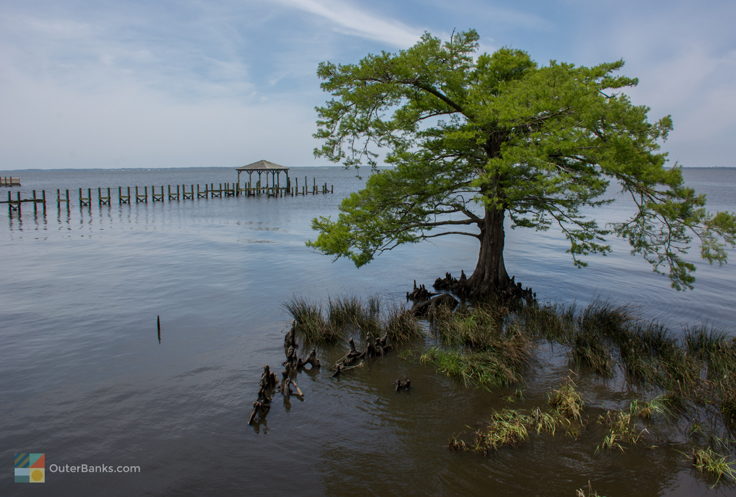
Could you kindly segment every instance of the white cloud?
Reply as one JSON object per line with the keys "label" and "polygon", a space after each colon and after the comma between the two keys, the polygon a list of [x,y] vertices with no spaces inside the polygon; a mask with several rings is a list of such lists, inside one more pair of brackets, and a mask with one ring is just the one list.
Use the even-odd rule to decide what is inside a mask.
{"label": "white cloud", "polygon": [[635,103],[651,107],[650,117],[654,119],[671,113],[675,128],[663,149],[670,152],[671,160],[687,165],[714,165],[727,166],[736,164],[735,154],[729,136],[736,134],[736,114],[734,107],[736,92],[736,39],[730,26],[732,17],[727,13],[736,9],[724,6],[709,8],[697,4],[675,3],[669,8],[643,8],[633,16],[628,8],[618,15],[613,10],[605,23],[596,23],[595,28],[583,29],[580,34],[581,58],[589,63],[622,58],[627,62],[622,73],[640,78],[639,86],[628,91]]}
{"label": "white cloud", "polygon": [[229,99],[193,101],[186,102],[171,98],[147,87],[124,81],[108,86],[106,91],[92,94],[15,74],[4,80],[0,104],[5,114],[14,118],[0,120],[0,134],[3,138],[2,161],[3,168],[117,167],[141,167],[233,165],[264,158],[287,164],[306,165],[311,163],[313,118],[311,109],[298,106],[289,101],[244,103]]}
{"label": "white cloud", "polygon": [[422,34],[422,30],[414,28],[395,20],[388,20],[373,14],[351,3],[345,1],[323,0],[278,0],[282,3],[328,20],[335,25],[335,29],[339,32],[363,37],[374,40],[382,41],[400,48],[407,48],[414,44]]}
{"label": "white cloud", "polygon": [[652,106],[652,118],[672,113],[676,128],[665,148],[672,152],[672,159],[687,164],[734,165],[732,141],[736,131],[736,45],[730,23],[736,9],[723,2],[711,9],[676,1],[666,9],[624,2],[617,9],[610,3],[563,1],[557,18],[551,8],[528,5],[522,9],[508,1],[457,0],[455,4],[432,0],[387,5],[359,0],[223,0],[216,3],[195,0],[184,2],[105,3],[81,9],[73,3],[0,3],[0,167],[65,167],[186,165],[240,162],[253,154],[291,163],[312,162],[314,107],[322,101],[314,71],[319,60],[357,60],[361,55],[384,47],[405,48],[415,44],[426,26],[445,40],[451,28],[477,27],[482,36],[481,50],[490,51],[516,37],[547,45],[555,58],[590,64],[622,57],[628,62],[624,73],[640,77],[640,86],[631,92],[636,102]]}
{"label": "white cloud", "polygon": [[278,97],[257,90],[234,37],[227,33],[227,20],[203,22],[199,30],[178,38],[183,26],[170,26],[171,31],[160,32],[144,14],[121,27],[113,15],[77,22],[40,13],[36,15],[12,15],[0,21],[0,106],[4,112],[0,124],[0,168],[135,167],[225,165],[266,157],[277,162],[299,165],[312,163],[314,117],[311,102]]}

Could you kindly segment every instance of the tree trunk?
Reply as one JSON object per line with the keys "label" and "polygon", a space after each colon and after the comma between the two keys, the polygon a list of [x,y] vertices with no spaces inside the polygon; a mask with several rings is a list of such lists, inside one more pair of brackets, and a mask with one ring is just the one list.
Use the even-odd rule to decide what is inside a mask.
{"label": "tree trunk", "polygon": [[485,212],[485,218],[481,225],[479,256],[475,270],[467,282],[468,290],[471,297],[475,299],[482,299],[502,292],[508,288],[511,282],[505,267],[503,255],[505,237],[504,226],[504,211],[486,207]]}

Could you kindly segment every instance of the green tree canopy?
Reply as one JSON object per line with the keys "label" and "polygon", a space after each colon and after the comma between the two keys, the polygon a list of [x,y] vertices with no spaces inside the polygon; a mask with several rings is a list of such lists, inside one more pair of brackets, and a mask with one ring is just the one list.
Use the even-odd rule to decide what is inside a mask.
{"label": "green tree canopy", "polygon": [[[467,285],[480,297],[510,284],[503,258],[505,225],[543,230],[557,224],[569,242],[568,250],[575,265],[584,266],[583,255],[610,252],[609,235],[621,236],[659,272],[667,274],[676,289],[692,287],[694,266],[683,257],[697,237],[703,258],[710,262],[726,262],[726,247],[735,245],[736,219],[732,213],[708,213],[704,197],[684,185],[680,168],[665,168],[666,156],[658,147],[673,127],[669,115],[650,123],[647,107],[634,105],[621,89],[636,85],[638,80],[617,74],[623,60],[587,67],[553,61],[541,67],[523,51],[505,48],[490,54],[478,54],[478,35],[474,30],[453,35],[446,43],[426,33],[414,47],[394,53],[370,54],[356,64],[338,65],[324,61],[317,72],[331,98],[319,109],[317,137],[324,143],[314,154],[348,166],[367,164],[375,169],[364,188],[343,200],[337,220],[322,217],[312,222],[319,236],[308,244],[336,257],[349,257],[357,265],[365,264],[378,254],[405,243],[446,235],[471,236],[480,239],[479,259]],[[611,225],[597,221],[589,209],[613,201],[606,194],[613,181],[633,200],[634,212],[627,221]],[[380,153],[393,168],[376,170]]]}

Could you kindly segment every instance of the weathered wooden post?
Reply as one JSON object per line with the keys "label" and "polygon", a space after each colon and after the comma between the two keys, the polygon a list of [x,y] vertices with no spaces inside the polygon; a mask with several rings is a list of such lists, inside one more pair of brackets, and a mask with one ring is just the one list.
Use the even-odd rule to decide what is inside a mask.
{"label": "weathered wooden post", "polygon": [[44,217],[46,216],[46,194],[45,190],[42,190],[42,209]]}

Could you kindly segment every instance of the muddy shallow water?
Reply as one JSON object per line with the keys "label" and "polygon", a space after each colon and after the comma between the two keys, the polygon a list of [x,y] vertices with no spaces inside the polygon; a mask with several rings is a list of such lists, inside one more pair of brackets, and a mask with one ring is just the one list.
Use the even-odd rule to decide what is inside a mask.
{"label": "muddy shallow water", "polygon": [[[589,481],[601,496],[736,495],[735,487],[716,487],[690,469],[680,444],[594,453],[602,433],[593,426],[579,438],[532,436],[529,443],[485,457],[447,451],[449,437],[471,431],[495,408],[543,405],[547,391],[567,376],[568,366],[562,350],[543,350],[533,368],[522,398],[508,404],[514,389],[489,392],[464,386],[417,362],[417,352],[401,351],[335,380],[327,370],[298,378],[305,397],[286,406],[277,396],[265,426],[257,433],[246,424],[263,364],[278,365],[283,359],[283,337],[290,320],[282,304],[296,294],[318,301],[337,295],[379,295],[385,303],[401,302],[413,279],[430,284],[437,275],[472,268],[477,250],[471,240],[447,240],[401,248],[360,269],[306,249],[310,218],[334,213],[340,198],[361,184],[350,171],[314,168],[303,173],[334,184],[336,195],[277,199],[213,199],[205,201],[97,208],[57,215],[54,204],[45,218],[25,214],[20,222],[0,211],[0,249],[4,262],[0,292],[0,459],[8,462],[0,472],[1,495],[333,495],[537,495],[572,496]],[[699,266],[697,290],[680,294],[618,244],[614,256],[592,259],[588,270],[573,269],[554,233],[532,234],[513,230],[509,235],[508,267],[520,280],[534,287],[542,301],[586,303],[597,297],[632,305],[639,314],[662,321],[677,333],[685,325],[706,322],[733,334],[734,263],[721,268]],[[97,172],[20,172],[25,189],[233,181],[227,169],[181,170]],[[44,452],[49,464],[140,465],[138,474],[80,474],[47,472],[44,486],[14,484],[11,461],[15,452]],[[736,209],[736,170],[689,171],[695,187],[712,195],[716,207]],[[583,376],[578,380],[593,415],[628,397],[608,390],[618,386]],[[412,377],[412,392],[394,392],[393,382],[399,376]],[[155,332],[156,315],[161,315],[162,340],[159,345]],[[605,215],[607,219],[622,215],[615,203]],[[341,349],[323,352],[323,360],[339,357]]]}

